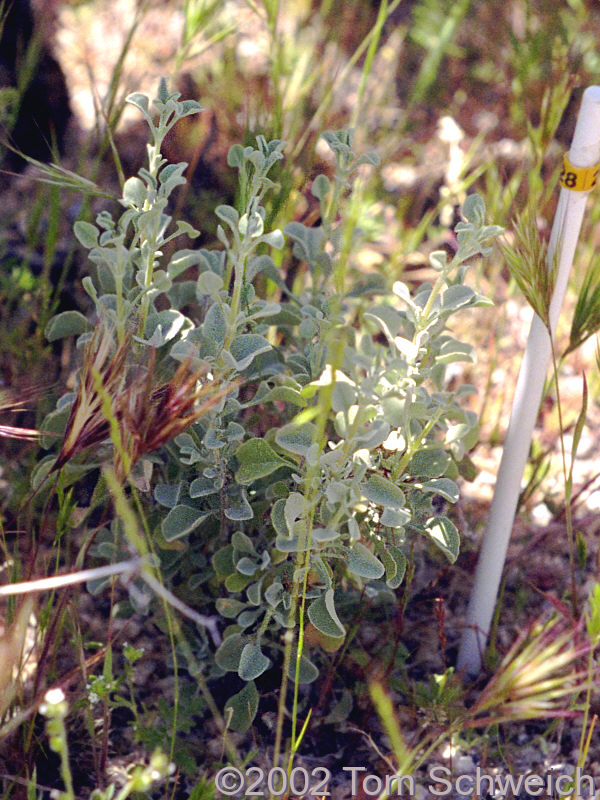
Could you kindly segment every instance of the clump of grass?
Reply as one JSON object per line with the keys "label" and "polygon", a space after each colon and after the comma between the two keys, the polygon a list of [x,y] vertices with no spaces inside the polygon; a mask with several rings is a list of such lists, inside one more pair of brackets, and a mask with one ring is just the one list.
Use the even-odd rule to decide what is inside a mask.
{"label": "clump of grass", "polygon": [[[152,350],[147,367],[131,364],[132,338],[129,334],[115,350],[116,334],[107,323],[99,322],[85,352],[77,393],[68,418],[63,443],[53,468],[57,471],[76,455],[107,440],[111,434],[115,445],[115,471],[121,480],[127,477],[132,469],[142,456],[154,451],[173,439],[220,401],[223,395],[216,384],[207,378],[204,370],[192,370],[189,360],[184,361],[170,379],[157,385],[155,371],[155,354]],[[139,370],[145,370],[145,377],[139,380]]]}
{"label": "clump of grass", "polygon": [[141,457],[156,450],[175,438],[194,422],[204,415],[222,399],[225,393],[231,390],[231,386],[221,390],[206,374],[205,370],[192,370],[189,359],[183,362],[169,381],[160,384],[154,388],[155,368],[155,354],[152,350],[144,382],[130,384],[117,403],[116,413],[119,421],[126,456],[125,463],[117,464],[117,474],[127,474]]}
{"label": "clump of grass", "polygon": [[111,329],[107,326],[102,324],[97,326],[92,338],[85,350],[78,388],[67,422],[64,440],[52,470],[58,470],[74,456],[107,439],[109,434],[109,422],[103,413],[101,396],[96,385],[99,380],[105,393],[116,400],[124,390],[126,378],[126,360],[130,346],[130,340],[126,340],[113,352],[114,338]]}
{"label": "clump of grass", "polygon": [[503,255],[512,277],[529,303],[548,329],[550,329],[549,310],[556,277],[556,262],[549,267],[547,260],[547,244],[540,236],[534,213],[527,209],[514,221],[514,242],[510,244],[505,242],[501,246]]}
{"label": "clump of grass", "polygon": [[580,670],[581,659],[596,649],[598,642],[586,637],[583,624],[560,616],[555,616],[546,621],[537,621],[522,631],[506,654],[492,677],[478,698],[472,710],[472,718],[464,721],[465,727],[479,727],[490,724],[536,719],[578,716],[582,711],[572,707],[570,699],[594,684],[594,671]]}
{"label": "clump of grass", "polygon": [[[434,676],[437,683],[445,689],[439,693],[440,704],[451,702],[453,713],[444,729],[435,728],[427,732],[414,744],[409,745],[402,731],[394,703],[388,690],[377,676],[369,682],[371,698],[389,740],[395,762],[396,775],[400,776],[414,773],[444,742],[451,741],[468,730],[535,719],[570,719],[583,716],[584,726],[579,750],[585,754],[589,748],[590,728],[587,724],[593,690],[597,686],[598,668],[593,658],[600,642],[598,635],[598,612],[600,593],[598,586],[592,599],[592,610],[586,625],[567,616],[557,614],[548,619],[539,619],[522,630],[489,680],[469,708],[466,688],[461,688],[460,679],[449,670],[443,675]],[[576,705],[577,696],[585,692],[583,703]],[[582,667],[582,662],[587,656],[587,666]],[[579,767],[584,766],[581,757]]]}

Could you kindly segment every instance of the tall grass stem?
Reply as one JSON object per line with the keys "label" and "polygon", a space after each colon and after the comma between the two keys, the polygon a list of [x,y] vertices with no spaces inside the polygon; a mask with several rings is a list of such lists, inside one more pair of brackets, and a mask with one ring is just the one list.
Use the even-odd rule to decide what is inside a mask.
{"label": "tall grass stem", "polygon": [[[579,235],[589,191],[575,191],[562,186],[547,253],[547,264],[550,269],[556,259],[558,264],[555,287],[548,314],[550,333],[538,315],[534,316],[518,380],[490,513],[484,536],[466,620],[466,626],[458,656],[458,669],[476,677],[480,670],[518,501],[521,481],[542,396],[545,379],[552,352],[551,336],[555,332],[563,301]],[[600,159],[600,86],[592,86],[585,90],[569,155],[570,164],[580,168],[593,167]]]}

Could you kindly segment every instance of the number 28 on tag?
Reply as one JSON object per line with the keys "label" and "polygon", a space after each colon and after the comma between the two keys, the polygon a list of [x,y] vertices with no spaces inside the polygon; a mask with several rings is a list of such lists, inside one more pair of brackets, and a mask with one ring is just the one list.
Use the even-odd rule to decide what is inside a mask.
{"label": "number 28 on tag", "polygon": [[576,167],[570,163],[566,153],[563,160],[563,167],[560,176],[560,185],[572,191],[589,191],[595,186],[600,168],[600,164],[590,167]]}

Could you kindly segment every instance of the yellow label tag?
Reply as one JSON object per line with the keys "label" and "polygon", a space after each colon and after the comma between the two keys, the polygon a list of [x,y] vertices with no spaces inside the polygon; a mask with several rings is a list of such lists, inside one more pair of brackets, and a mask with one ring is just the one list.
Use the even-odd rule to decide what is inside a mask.
{"label": "yellow label tag", "polygon": [[560,175],[560,185],[563,187],[573,191],[589,191],[595,186],[600,168],[600,164],[592,167],[577,167],[572,165],[569,160],[566,153],[563,159],[563,168]]}

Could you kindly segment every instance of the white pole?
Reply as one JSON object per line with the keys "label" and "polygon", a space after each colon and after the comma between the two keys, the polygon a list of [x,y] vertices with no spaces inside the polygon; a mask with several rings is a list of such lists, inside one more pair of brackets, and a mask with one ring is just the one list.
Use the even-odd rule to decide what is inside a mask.
{"label": "white pole", "polygon": [[[490,627],[519,496],[521,481],[542,396],[545,379],[551,356],[551,341],[546,327],[538,316],[534,315],[523,361],[520,370],[489,518],[484,535],[466,620],[466,627],[460,647],[457,664],[458,669],[473,677],[479,673]],[[561,178],[561,189],[547,253],[548,265],[557,262],[556,282],[549,312],[551,330],[554,335],[563,302],[589,191],[594,185],[597,172],[595,168],[600,158],[600,86],[591,86],[584,93],[571,146]]]}

